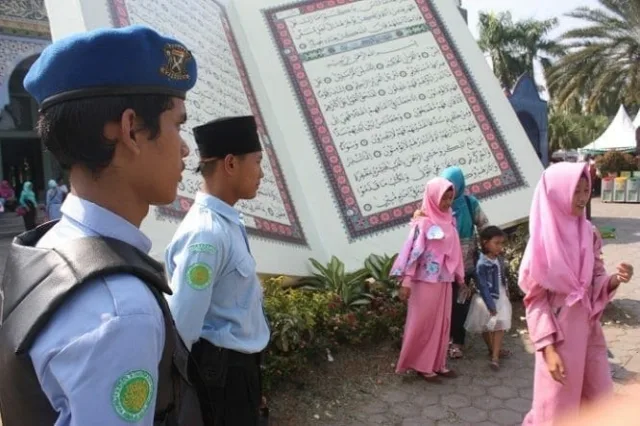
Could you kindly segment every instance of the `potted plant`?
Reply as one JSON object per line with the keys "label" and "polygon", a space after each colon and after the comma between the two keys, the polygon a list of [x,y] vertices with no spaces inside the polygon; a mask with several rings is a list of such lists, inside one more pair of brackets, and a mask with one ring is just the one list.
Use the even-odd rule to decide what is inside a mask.
{"label": "potted plant", "polygon": [[617,177],[621,171],[633,171],[637,170],[637,162],[633,155],[615,151],[610,151],[596,158],[596,165],[600,171],[601,175],[604,176]]}

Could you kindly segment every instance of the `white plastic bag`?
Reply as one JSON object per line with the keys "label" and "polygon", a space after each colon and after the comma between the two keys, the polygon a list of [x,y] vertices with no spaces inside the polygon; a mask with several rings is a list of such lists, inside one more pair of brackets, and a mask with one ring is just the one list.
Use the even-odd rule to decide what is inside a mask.
{"label": "white plastic bag", "polygon": [[497,319],[498,321],[497,315],[492,315],[494,316],[491,316],[486,326],[488,331],[495,331],[496,325],[497,327]]}

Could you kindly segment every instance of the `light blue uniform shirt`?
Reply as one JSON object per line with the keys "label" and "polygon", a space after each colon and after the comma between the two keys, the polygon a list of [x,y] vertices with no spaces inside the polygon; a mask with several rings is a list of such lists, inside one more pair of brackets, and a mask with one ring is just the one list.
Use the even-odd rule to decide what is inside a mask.
{"label": "light blue uniform shirt", "polygon": [[173,294],[167,297],[178,331],[189,348],[202,337],[215,346],[250,354],[261,352],[269,342],[270,333],[263,309],[263,297],[262,288],[256,273],[256,264],[249,250],[245,229],[238,212],[232,207],[214,196],[198,192],[194,203],[176,232],[166,251],[166,266]]}
{"label": "light blue uniform shirt", "polygon": [[[141,280],[130,275],[122,274],[93,280],[86,283],[61,306],[38,337],[30,352],[35,371],[44,392],[59,416],[55,426],[128,425],[153,425],[159,364],[165,340],[165,330],[162,312],[153,294]],[[146,253],[151,247],[150,241],[140,230],[119,216],[90,202],[69,194],[62,206],[62,219],[38,242],[37,247],[54,248],[70,240],[90,236],[106,236],[123,241]]]}

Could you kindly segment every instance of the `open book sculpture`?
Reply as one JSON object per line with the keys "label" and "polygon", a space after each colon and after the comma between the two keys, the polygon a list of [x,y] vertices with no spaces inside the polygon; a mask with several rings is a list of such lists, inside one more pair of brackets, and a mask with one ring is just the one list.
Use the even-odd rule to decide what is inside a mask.
{"label": "open book sculpture", "polygon": [[[243,212],[259,271],[267,273],[307,274],[309,256],[324,261],[336,254],[350,268],[358,268],[369,254],[391,253],[399,249],[408,231],[407,223],[420,202],[426,181],[448,166],[457,164],[464,170],[469,191],[479,198],[492,224],[508,225],[527,217],[533,188],[543,169],[521,126],[452,0],[316,0],[300,2],[277,0],[107,0],[108,10],[96,10],[91,0],[55,0],[47,4],[74,9],[85,22],[69,25],[70,14],[49,14],[55,38],[66,32],[111,25],[144,24],[181,39],[192,51],[199,63],[199,81],[187,100],[189,128],[220,116],[254,114],[265,151],[265,176],[257,198],[236,206]],[[160,258],[177,225],[191,205],[201,178],[193,172],[186,172],[177,200],[171,205],[154,208],[142,228],[153,239],[153,255]],[[187,166],[195,170],[197,156],[190,129],[183,135],[194,151]]]}

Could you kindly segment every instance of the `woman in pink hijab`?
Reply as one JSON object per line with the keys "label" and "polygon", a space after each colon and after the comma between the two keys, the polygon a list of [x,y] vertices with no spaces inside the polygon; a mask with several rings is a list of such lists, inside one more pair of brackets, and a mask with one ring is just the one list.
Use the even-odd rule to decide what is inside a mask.
{"label": "woman in pink hijab", "polygon": [[15,202],[15,193],[7,180],[3,180],[0,184],[0,212],[5,212],[5,205]]}
{"label": "woman in pink hijab", "polygon": [[0,198],[7,200],[15,199],[15,193],[11,186],[7,180],[2,180],[0,183]]}
{"label": "woman in pink hijab", "polygon": [[401,298],[408,301],[408,310],[401,352],[396,371],[402,373],[408,370],[414,370],[426,380],[432,382],[439,382],[441,377],[455,378],[457,374],[446,366],[451,320],[452,288],[451,283],[455,281],[464,287],[464,269],[460,242],[451,209],[451,204],[455,194],[452,183],[438,176],[427,183],[421,210],[426,214],[414,220],[410,234],[392,268],[392,275],[402,278]]}
{"label": "woman in pink hijab", "polygon": [[524,301],[530,337],[536,350],[535,357],[534,390],[532,408],[524,420],[524,425],[552,425],[563,412],[579,409],[582,401],[595,399],[613,392],[613,386],[608,363],[605,339],[599,321],[607,303],[612,299],[615,290],[621,283],[630,281],[633,271],[632,266],[621,263],[616,274],[610,275],[606,273],[602,259],[602,239],[585,216],[585,208],[591,194],[589,168],[585,163],[571,163],[563,162],[551,166],[545,170],[535,191],[530,214],[530,237],[520,268],[519,285],[526,294]]}

